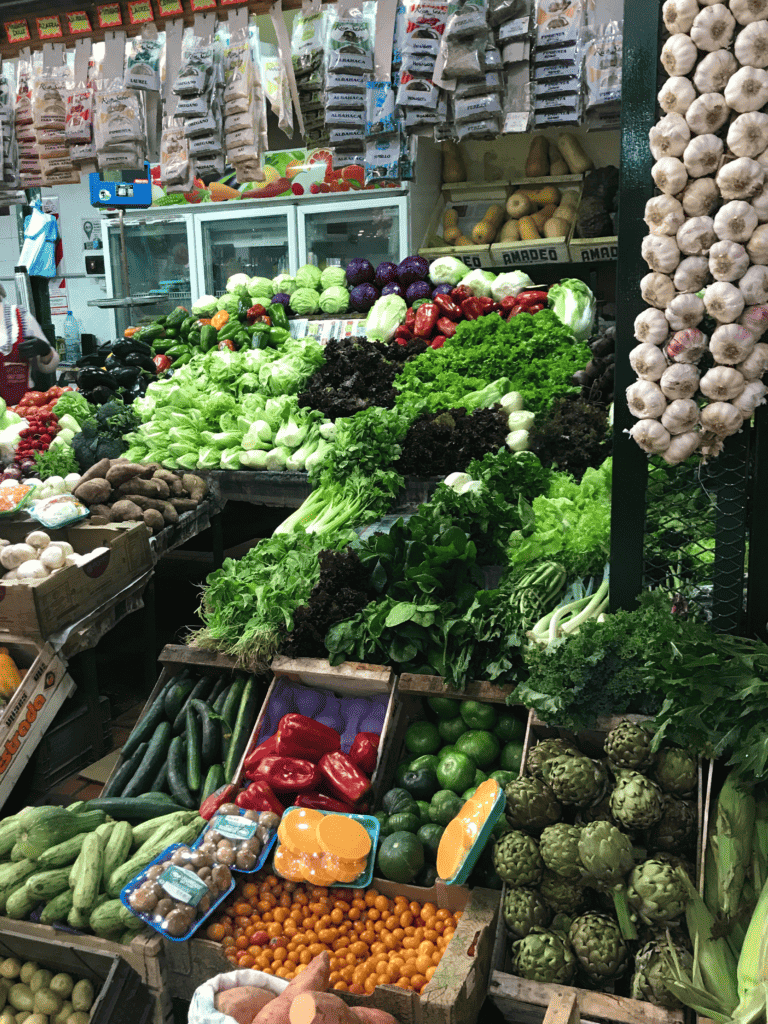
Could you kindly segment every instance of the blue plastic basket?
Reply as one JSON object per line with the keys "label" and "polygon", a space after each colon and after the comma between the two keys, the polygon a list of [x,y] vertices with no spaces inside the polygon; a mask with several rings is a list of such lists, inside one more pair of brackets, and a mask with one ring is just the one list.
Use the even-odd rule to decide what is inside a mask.
{"label": "blue plastic basket", "polygon": [[[254,867],[248,870],[242,869],[232,865],[231,870],[240,874],[250,874],[259,871],[265,864],[271,852],[277,837],[276,829],[272,832],[271,837],[263,847],[260,855]],[[209,823],[195,842],[191,848],[195,849],[200,846],[205,840],[205,836],[214,827],[213,823],[219,815],[217,811]],[[238,816],[245,817],[245,810],[239,809]],[[234,816],[232,813],[225,816]]]}
{"label": "blue plastic basket", "polygon": [[450,878],[442,881],[449,885],[461,885],[465,883],[472,871],[491,834],[494,827],[504,811],[506,800],[503,789],[499,786],[499,792],[490,813],[478,835],[455,874]]}
{"label": "blue plastic basket", "polygon": [[[320,815],[334,814],[346,817],[361,823],[367,832],[371,840],[371,849],[368,855],[366,870],[351,883],[334,883],[327,888],[368,888],[372,882],[380,829],[380,821],[371,815],[360,815],[349,813],[319,810]],[[292,811],[304,809],[293,805],[284,812],[283,818]],[[280,874],[276,869],[274,874]]]}

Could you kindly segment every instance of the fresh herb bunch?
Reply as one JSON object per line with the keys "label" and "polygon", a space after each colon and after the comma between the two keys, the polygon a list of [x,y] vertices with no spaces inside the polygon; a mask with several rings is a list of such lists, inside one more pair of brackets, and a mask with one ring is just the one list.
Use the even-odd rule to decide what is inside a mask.
{"label": "fresh herb bunch", "polygon": [[354,472],[366,475],[385,469],[397,461],[401,450],[401,444],[408,430],[408,419],[398,410],[372,407],[340,420],[337,424],[333,444],[320,469],[321,481],[345,482]]}
{"label": "fresh herb bunch", "polygon": [[44,453],[35,452],[33,457],[36,465],[36,475],[41,481],[53,476],[65,477],[69,474],[80,472],[77,460],[72,448],[66,444],[55,444]]}
{"label": "fresh herb bunch", "polygon": [[530,448],[541,460],[545,466],[557,468],[572,475],[576,480],[580,480],[587,468],[600,466],[611,453],[611,443],[606,410],[586,400],[563,395],[555,401],[550,416],[538,419],[530,433]]}
{"label": "fresh herb bunch", "polygon": [[400,459],[394,466],[401,474],[421,477],[439,475],[443,476],[454,471],[463,471],[472,460],[481,458],[487,453],[494,453],[504,446],[508,430],[506,417],[497,407],[492,409],[479,409],[470,414],[463,409],[451,409],[420,418],[410,426],[403,441]]}

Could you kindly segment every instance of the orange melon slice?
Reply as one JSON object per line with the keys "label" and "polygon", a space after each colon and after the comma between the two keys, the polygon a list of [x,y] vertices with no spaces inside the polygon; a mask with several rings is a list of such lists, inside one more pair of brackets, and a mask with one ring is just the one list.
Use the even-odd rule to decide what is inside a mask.
{"label": "orange melon slice", "polygon": [[361,823],[341,814],[328,814],[316,825],[316,835],[318,843],[323,851],[340,858],[355,861],[368,856],[371,848],[371,839],[368,833]]}
{"label": "orange melon slice", "polygon": [[457,815],[446,827],[441,838],[437,854],[436,865],[438,876],[442,879],[451,878],[458,870],[465,858],[467,851],[464,844],[464,829],[462,821]]}
{"label": "orange melon slice", "polygon": [[367,857],[356,861],[345,861],[337,859],[335,868],[333,869],[336,877],[335,880],[344,884],[348,884],[355,881],[359,876],[365,872],[368,861]]}
{"label": "orange melon slice", "polygon": [[321,855],[324,851],[319,844],[316,835],[316,827],[324,820],[322,814],[318,810],[307,808],[298,808],[285,815],[281,823],[285,844],[296,852],[312,855]]}
{"label": "orange melon slice", "polygon": [[303,862],[302,858],[295,855],[285,846],[281,844],[277,848],[274,855],[274,865],[275,871],[288,880],[294,882],[300,882],[304,881],[303,867]]}
{"label": "orange melon slice", "polygon": [[327,886],[332,884],[337,880],[332,873],[324,869],[321,856],[312,856],[306,858],[302,868],[303,880],[312,885],[319,886]]}

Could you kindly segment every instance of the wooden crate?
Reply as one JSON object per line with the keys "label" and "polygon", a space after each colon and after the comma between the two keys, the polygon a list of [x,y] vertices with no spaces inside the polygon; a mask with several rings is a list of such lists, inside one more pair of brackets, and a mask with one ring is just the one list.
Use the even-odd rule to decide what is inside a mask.
{"label": "wooden crate", "polygon": [[[566,236],[515,242],[494,242],[490,248],[492,266],[513,269],[535,270],[538,265],[557,263],[565,263],[570,261],[569,243],[573,228],[571,228]],[[561,187],[561,192],[574,191],[581,192],[582,179],[581,175],[565,175],[556,177],[513,180],[510,184],[511,193],[520,190],[535,190],[550,185]]]}
{"label": "wooden crate", "polygon": [[589,263],[605,261],[616,261],[618,257],[618,236],[609,236],[591,239],[571,238],[568,243],[571,261],[577,263]]}
{"label": "wooden crate", "polygon": [[443,696],[463,700],[470,700],[500,704],[506,704],[507,696],[512,692],[512,688],[507,689],[487,681],[475,681],[468,683],[463,691],[456,691],[448,687],[443,677],[408,673],[403,673],[398,678],[398,686],[401,693],[410,693],[426,697],[433,696]]}
{"label": "wooden crate", "polygon": [[480,220],[488,206],[495,203],[504,205],[509,192],[504,182],[486,185],[480,184],[464,186],[455,198],[450,186],[445,186],[430,220],[422,246],[419,250],[419,254],[430,260],[446,256],[453,256],[463,262],[472,269],[480,268],[489,270],[493,265],[490,245],[472,245],[458,246],[446,245],[439,247],[429,246],[430,239],[435,236],[441,237],[443,230],[443,215],[447,205],[459,207],[459,225],[467,236],[471,237],[471,227]]}
{"label": "wooden crate", "polygon": [[[118,1015],[111,1000],[107,1001],[111,1017],[102,1018],[99,1024],[145,1024],[173,1024],[172,1004],[166,977],[163,942],[159,934],[149,931],[137,934],[129,946],[93,936],[77,933],[69,929],[60,929],[32,922],[0,918],[0,951],[4,957],[11,954],[2,952],[6,945],[19,950],[23,948],[31,950],[34,943],[40,947],[40,960],[57,966],[59,970],[82,972],[82,964],[119,958],[142,985],[146,994],[147,1012],[142,1014],[139,990],[126,1002],[129,1015],[124,1018]],[[64,965],[64,956],[72,957],[71,968]],[[21,960],[37,958],[25,953]],[[92,1024],[96,1024],[96,1018],[92,1016]],[[44,950],[52,951],[49,955]]]}

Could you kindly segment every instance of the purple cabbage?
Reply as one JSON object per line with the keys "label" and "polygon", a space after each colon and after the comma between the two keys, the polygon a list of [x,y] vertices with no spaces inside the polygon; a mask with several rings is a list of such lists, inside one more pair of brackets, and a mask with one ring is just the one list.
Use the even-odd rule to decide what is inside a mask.
{"label": "purple cabbage", "polygon": [[440,294],[448,294],[452,291],[455,286],[446,283],[442,283],[435,286],[432,292],[432,298]]}
{"label": "purple cabbage", "polygon": [[290,296],[286,293],[276,293],[271,297],[271,302],[282,304],[285,308],[287,313],[290,314],[291,310],[289,305],[290,301]]}
{"label": "purple cabbage", "polygon": [[373,266],[367,259],[361,258],[354,258],[347,263],[346,272],[347,280],[350,287],[373,282],[375,278],[375,272]]}
{"label": "purple cabbage", "polygon": [[422,257],[418,256],[408,256],[397,266],[397,273],[400,284],[405,287],[419,280],[423,280],[427,278],[429,269],[428,261]]}
{"label": "purple cabbage", "polygon": [[432,286],[428,281],[416,281],[408,286],[406,292],[405,297],[408,304],[411,305],[419,299],[427,299],[431,298]]}
{"label": "purple cabbage", "polygon": [[381,291],[382,296],[390,294],[395,294],[402,297],[405,294],[403,289],[396,281],[391,283],[385,284]]}
{"label": "purple cabbage", "polygon": [[371,283],[362,283],[352,288],[350,292],[350,304],[351,308],[363,313],[367,313],[375,303],[379,296],[378,290]]}
{"label": "purple cabbage", "polygon": [[382,289],[385,286],[397,282],[397,267],[394,263],[388,262],[382,262],[377,267],[375,273],[375,285]]}

